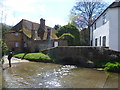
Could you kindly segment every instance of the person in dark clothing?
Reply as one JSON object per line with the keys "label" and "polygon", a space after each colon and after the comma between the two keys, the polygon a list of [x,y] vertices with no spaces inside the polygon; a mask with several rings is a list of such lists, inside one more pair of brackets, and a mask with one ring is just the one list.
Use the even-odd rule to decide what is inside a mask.
{"label": "person in dark clothing", "polygon": [[13,53],[14,52],[10,51],[8,57],[9,63],[9,67],[11,67],[11,59],[13,55]]}

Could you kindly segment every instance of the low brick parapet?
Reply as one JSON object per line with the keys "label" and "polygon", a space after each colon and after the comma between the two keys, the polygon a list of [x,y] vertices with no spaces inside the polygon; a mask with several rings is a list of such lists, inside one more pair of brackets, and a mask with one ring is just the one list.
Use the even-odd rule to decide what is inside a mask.
{"label": "low brick parapet", "polygon": [[84,46],[61,46],[57,47],[49,49],[49,55],[55,59],[61,62],[67,62],[67,63],[72,61],[72,63],[75,63],[84,64],[91,61],[92,62],[98,65],[99,67],[98,63],[99,64],[110,61],[120,61],[120,52],[118,51],[111,50],[107,47],[100,47]]}

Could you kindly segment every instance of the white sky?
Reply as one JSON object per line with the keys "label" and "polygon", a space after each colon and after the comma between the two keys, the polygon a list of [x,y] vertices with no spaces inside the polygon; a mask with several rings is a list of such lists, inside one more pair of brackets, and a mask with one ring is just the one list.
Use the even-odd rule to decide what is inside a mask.
{"label": "white sky", "polygon": [[[64,25],[68,23],[69,19],[69,17],[70,11],[75,4],[76,0],[0,0],[0,17],[3,17],[2,22],[7,24],[9,25],[13,25],[17,24],[20,20],[25,19],[35,22],[39,23],[40,19],[40,18],[44,18],[46,21],[46,25],[53,27],[54,27],[55,23],[56,24]],[[105,0],[107,1],[111,2],[110,3],[114,1],[115,0]]]}

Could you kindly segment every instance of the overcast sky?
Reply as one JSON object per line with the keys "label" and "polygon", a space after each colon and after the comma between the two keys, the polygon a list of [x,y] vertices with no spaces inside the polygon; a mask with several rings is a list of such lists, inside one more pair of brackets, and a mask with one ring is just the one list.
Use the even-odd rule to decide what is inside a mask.
{"label": "overcast sky", "polygon": [[[54,27],[55,23],[56,24],[64,25],[68,23],[69,19],[68,16],[69,18],[70,11],[75,4],[76,0],[0,0],[0,17],[4,16],[3,17],[2,22],[12,26],[18,23],[20,20],[25,19],[35,22],[39,23],[40,22],[40,18],[44,18],[46,21],[46,25],[53,27]],[[110,3],[114,1],[115,0],[106,0],[110,2]]]}

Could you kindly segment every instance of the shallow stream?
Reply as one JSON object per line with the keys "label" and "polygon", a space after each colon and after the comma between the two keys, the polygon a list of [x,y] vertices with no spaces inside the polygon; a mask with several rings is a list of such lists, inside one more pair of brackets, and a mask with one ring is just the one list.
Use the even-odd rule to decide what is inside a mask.
{"label": "shallow stream", "polygon": [[10,69],[6,63],[3,68],[3,81],[2,86],[5,88],[118,88],[118,74],[116,73],[110,73],[102,71],[98,71],[94,69],[84,68],[80,68],[73,65],[63,65],[48,63],[30,62],[21,62],[17,63],[13,63],[11,68]]}

